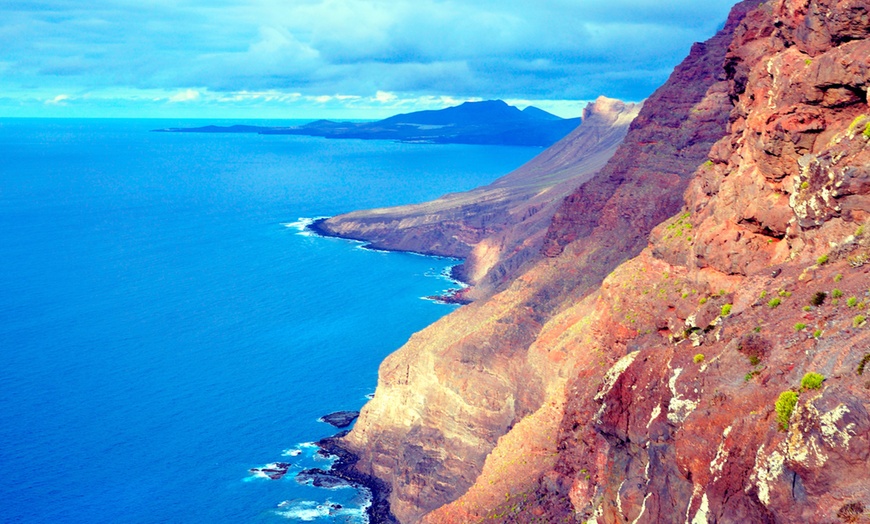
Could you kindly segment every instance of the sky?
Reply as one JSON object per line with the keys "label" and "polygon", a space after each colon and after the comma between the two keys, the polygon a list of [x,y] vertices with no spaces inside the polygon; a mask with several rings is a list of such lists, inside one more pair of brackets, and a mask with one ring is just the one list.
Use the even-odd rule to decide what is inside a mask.
{"label": "sky", "polygon": [[1,0],[0,5],[0,117],[323,118],[381,118],[398,113],[446,107],[470,100],[502,99],[521,107],[534,105],[565,117],[578,116],[587,102],[603,95],[630,101],[641,101],[654,91],[687,54],[693,42],[707,40],[724,22],[734,0],[287,0]]}

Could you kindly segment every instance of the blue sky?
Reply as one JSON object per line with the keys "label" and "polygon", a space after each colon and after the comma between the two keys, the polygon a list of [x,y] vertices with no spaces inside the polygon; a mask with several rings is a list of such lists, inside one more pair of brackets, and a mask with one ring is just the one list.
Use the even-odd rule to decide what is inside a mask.
{"label": "blue sky", "polygon": [[734,0],[539,0],[535,2],[508,0],[92,0],[2,0],[0,8],[0,116],[270,118],[380,118],[401,112],[441,108],[467,100],[500,98],[521,106],[532,104],[565,116],[577,116],[585,102],[602,95],[636,101],[649,95],[688,52],[692,42],[708,39],[724,21]]}

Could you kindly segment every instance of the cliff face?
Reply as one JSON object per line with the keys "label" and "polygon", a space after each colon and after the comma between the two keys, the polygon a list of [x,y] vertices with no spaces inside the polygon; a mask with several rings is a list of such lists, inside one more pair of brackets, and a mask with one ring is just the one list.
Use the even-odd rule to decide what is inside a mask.
{"label": "cliff face", "polygon": [[[566,200],[548,227],[542,257],[494,297],[466,306],[417,335],[382,365],[377,393],[345,442],[361,455],[360,467],[391,484],[393,509],[402,522],[452,523],[465,522],[861,522],[870,506],[870,378],[863,373],[870,362],[870,230],[870,105],[870,7],[865,0],[770,0],[738,3],[722,33],[694,51],[634,121],[623,148],[600,173]],[[693,78],[706,79],[707,87],[696,87]],[[825,380],[801,380],[812,372]]]}
{"label": "cliff face", "polygon": [[[662,213],[662,193],[678,202],[694,168],[707,157],[695,143],[711,144],[724,135],[730,106],[722,64],[730,36],[745,10],[737,9],[725,29],[706,44],[694,46],[692,54],[675,72],[671,79],[646,102],[637,120],[657,123],[656,141],[668,144],[670,134],[680,137],[680,147],[650,148],[648,128],[632,124],[621,154],[609,161],[625,168],[607,166],[604,173],[612,192],[588,204],[606,211],[612,219],[594,227],[594,235],[567,246],[562,255],[527,263],[529,268],[492,298],[471,304],[424,330],[382,364],[376,396],[364,409],[346,443],[361,456],[359,468],[386,480],[392,487],[392,508],[402,522],[416,522],[426,513],[455,500],[472,487],[466,498],[481,496],[472,503],[461,500],[450,507],[479,508],[460,518],[474,518],[481,511],[502,501],[474,480],[493,467],[512,483],[527,487],[555,462],[555,438],[565,397],[565,385],[579,362],[589,359],[577,338],[579,316],[569,308],[594,292],[603,278],[619,264],[639,252],[655,222],[646,213]],[[536,450],[520,461],[506,465],[488,465],[497,455],[510,462],[512,447]],[[634,162],[633,157],[655,158],[663,167],[659,173],[647,174]],[[669,163],[662,150],[690,159]],[[593,328],[599,321],[586,318],[582,325]],[[606,360],[603,353],[592,358],[594,362]],[[546,228],[540,227],[541,242]],[[552,329],[542,334],[545,324]]]}
{"label": "cliff face", "polygon": [[467,259],[456,275],[466,281],[480,286],[470,292],[469,299],[489,295],[506,274],[537,254],[550,220],[564,197],[599,170],[613,155],[641,106],[602,97],[585,109],[582,125],[522,167],[486,186],[466,192],[447,195],[434,201],[421,204],[354,212],[334,217],[317,224],[318,232],[366,241],[376,248],[413,251]]}

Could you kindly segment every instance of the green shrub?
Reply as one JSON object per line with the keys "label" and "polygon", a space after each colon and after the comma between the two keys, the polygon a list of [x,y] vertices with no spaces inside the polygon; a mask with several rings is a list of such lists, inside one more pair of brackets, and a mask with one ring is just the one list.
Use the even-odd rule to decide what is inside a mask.
{"label": "green shrub", "polygon": [[865,231],[865,227],[864,225],[860,225],[856,230],[855,235],[856,237],[860,237],[864,235]]}
{"label": "green shrub", "polygon": [[806,181],[805,181],[801,183],[800,188],[803,190],[805,190],[809,188],[809,183]]}
{"label": "green shrub", "polygon": [[829,260],[829,258],[827,254],[820,256],[817,260],[817,264],[819,265],[823,265],[827,263]]}
{"label": "green shrub", "polygon": [[768,306],[772,309],[776,308],[777,307],[781,304],[781,299],[779,298],[774,298],[768,302]]}
{"label": "green shrub", "polygon": [[861,326],[865,321],[866,317],[862,315],[859,315],[853,318],[853,327],[857,328]]}
{"label": "green shrub", "polygon": [[821,337],[822,333],[822,330],[818,329],[814,331],[813,336],[813,337],[817,339]]}
{"label": "green shrub", "polygon": [[756,355],[750,355],[749,357],[749,361],[751,365],[756,366],[761,362],[760,357]]}
{"label": "green shrub", "polygon": [[795,331],[801,331],[807,327],[805,323],[799,323],[796,323],[794,327]]}
{"label": "green shrub", "polygon": [[843,292],[840,290],[835,288],[835,289],[832,290],[831,295],[834,299],[839,298],[843,296]]}
{"label": "green shrub", "polygon": [[808,305],[803,307],[803,311],[808,312],[812,310],[812,307]]}
{"label": "green shrub", "polygon": [[705,356],[704,355],[699,353],[694,356],[693,361],[697,364],[704,362],[705,358]]}
{"label": "green shrub", "polygon": [[870,139],[870,123],[868,123],[863,132],[863,136],[866,138]]}
{"label": "green shrub", "polygon": [[858,302],[856,297],[852,297],[848,298],[846,302],[846,305],[851,308],[856,306]]}
{"label": "green shrub", "polygon": [[798,401],[798,394],[793,391],[785,391],[780,394],[778,399],[775,404],[775,409],[780,427],[784,430],[788,429],[790,419]]}
{"label": "green shrub", "polygon": [[834,283],[839,282],[842,280],[843,276],[842,274],[838,273],[833,277]]}
{"label": "green shrub", "polygon": [[784,290],[780,290],[778,294],[781,297],[788,298],[792,296],[792,293],[789,291]]}
{"label": "green shrub", "polygon": [[820,389],[822,384],[824,380],[824,376],[818,373],[813,372],[809,372],[804,375],[801,381],[801,387],[803,390]]}
{"label": "green shrub", "polygon": [[767,294],[767,291],[765,290],[763,290],[760,295],[760,299],[762,299],[766,298]]}
{"label": "green shrub", "polygon": [[732,304],[724,304],[721,309],[721,316],[729,316],[732,309]]}
{"label": "green shrub", "polygon": [[703,297],[699,299],[699,304],[702,305],[706,304],[708,300],[706,297]]}

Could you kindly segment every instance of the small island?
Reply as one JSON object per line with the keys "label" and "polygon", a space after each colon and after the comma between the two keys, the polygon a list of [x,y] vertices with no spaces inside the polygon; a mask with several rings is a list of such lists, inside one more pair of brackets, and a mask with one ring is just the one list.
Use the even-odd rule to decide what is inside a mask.
{"label": "small island", "polygon": [[319,120],[299,126],[279,127],[246,125],[218,126],[212,125],[193,128],[170,128],[153,130],[159,132],[202,133],[249,133],[279,135],[300,135],[339,139],[370,139],[389,140],[414,143],[496,145],[539,147],[547,147],[555,143],[580,125],[582,118],[565,119],[532,106],[521,110],[500,100],[470,102],[440,110],[421,111],[398,115],[374,122],[336,122],[328,120]]}

